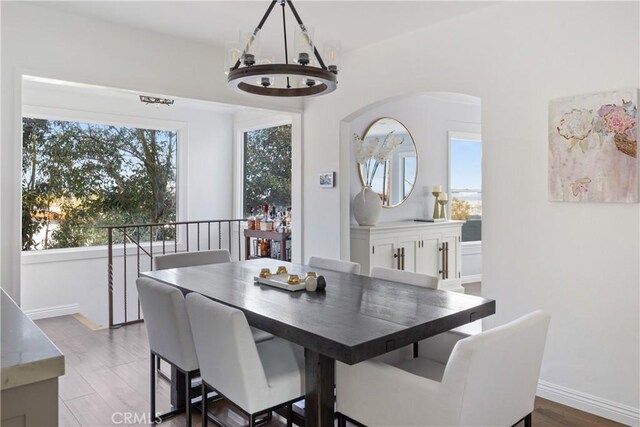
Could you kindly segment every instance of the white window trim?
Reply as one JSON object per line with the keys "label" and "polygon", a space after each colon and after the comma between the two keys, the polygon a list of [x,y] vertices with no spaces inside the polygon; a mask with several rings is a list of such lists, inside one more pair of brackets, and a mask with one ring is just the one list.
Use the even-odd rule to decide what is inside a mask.
{"label": "white window trim", "polygon": [[[21,124],[23,117],[28,117],[47,120],[55,120],[97,124],[143,128],[177,132],[177,155],[176,192],[177,204],[176,221],[187,218],[188,200],[187,196],[188,144],[188,126],[186,122],[155,119],[146,117],[110,114],[92,111],[84,111],[33,105],[22,105]],[[21,251],[21,264],[33,264],[101,258],[107,258],[107,246],[83,247]],[[114,245],[114,256],[118,257],[123,256],[122,244]],[[157,242],[152,247],[162,249],[162,242]],[[184,245],[179,238],[178,243],[178,249],[182,250]],[[143,247],[148,247],[148,242],[143,242]],[[128,248],[134,248],[135,244],[131,244]],[[22,198],[21,187],[19,193]],[[20,157],[22,156],[20,144]]]}
{"label": "white window trim", "polygon": [[[482,189],[455,189],[451,188],[451,150],[452,140],[462,140],[476,142],[482,145],[482,135],[479,133],[471,132],[449,131],[447,133],[447,177],[448,181],[447,184],[448,198],[450,202],[447,204],[448,216],[451,219],[451,201],[453,197],[453,193],[460,192],[479,192],[482,196]],[[462,246],[477,247],[481,247],[481,241],[471,241],[467,242],[462,242]]]}

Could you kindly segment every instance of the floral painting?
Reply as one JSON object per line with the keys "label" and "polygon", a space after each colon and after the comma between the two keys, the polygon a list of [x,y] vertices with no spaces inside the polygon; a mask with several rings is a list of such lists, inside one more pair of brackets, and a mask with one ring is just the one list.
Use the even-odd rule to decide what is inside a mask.
{"label": "floral painting", "polygon": [[549,108],[549,199],[553,201],[592,202],[610,202],[633,203],[638,202],[638,155],[637,151],[638,135],[638,89],[624,90],[558,99],[551,102]]}

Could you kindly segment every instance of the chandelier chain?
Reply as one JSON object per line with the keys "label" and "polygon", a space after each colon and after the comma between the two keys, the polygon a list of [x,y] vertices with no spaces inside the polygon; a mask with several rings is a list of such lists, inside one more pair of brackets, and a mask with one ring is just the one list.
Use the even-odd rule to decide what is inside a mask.
{"label": "chandelier chain", "polygon": [[[286,25],[285,4],[285,1],[281,3],[282,7],[283,28],[284,40],[285,62],[285,64],[289,64],[288,55],[287,34]],[[291,88],[289,75],[286,79],[287,81],[287,89]]]}

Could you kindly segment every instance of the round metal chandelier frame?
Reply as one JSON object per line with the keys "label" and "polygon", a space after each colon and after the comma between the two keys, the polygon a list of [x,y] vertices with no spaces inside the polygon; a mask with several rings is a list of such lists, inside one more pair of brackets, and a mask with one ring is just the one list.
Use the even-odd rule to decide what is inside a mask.
{"label": "round metal chandelier frame", "polygon": [[[312,52],[320,66],[289,64],[287,44],[285,10],[285,6],[288,4],[296,20],[303,32],[307,31],[291,0],[272,0],[265,14],[253,33],[255,37],[261,29],[276,4],[280,4],[282,8],[284,35],[285,64],[277,64],[255,65],[245,63],[242,68],[242,59],[247,54],[248,44],[241,56],[229,71],[228,76],[228,86],[235,91],[265,96],[288,97],[306,97],[328,94],[337,89],[337,67],[332,65],[327,68],[315,45]],[[290,82],[290,78],[300,78],[313,83],[303,87],[293,87]],[[286,87],[272,87],[271,82],[274,77],[285,78],[287,83]]]}

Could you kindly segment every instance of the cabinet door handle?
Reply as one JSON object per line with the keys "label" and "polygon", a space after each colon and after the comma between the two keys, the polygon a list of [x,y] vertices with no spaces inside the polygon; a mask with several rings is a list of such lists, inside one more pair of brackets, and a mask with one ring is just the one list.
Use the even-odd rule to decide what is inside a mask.
{"label": "cabinet door handle", "polygon": [[395,254],[394,252],[393,258],[396,259],[396,269],[400,270],[400,248],[397,248]]}
{"label": "cabinet door handle", "polygon": [[440,273],[443,280],[446,279],[446,271],[445,273],[446,267],[446,263],[445,244],[444,241],[439,249],[441,253],[441,259],[442,267],[440,271],[438,272]]}
{"label": "cabinet door handle", "polygon": [[401,270],[405,270],[405,249],[403,246],[401,249]]}
{"label": "cabinet door handle", "polygon": [[445,242],[445,257],[446,261],[444,269],[445,269],[445,278],[448,279],[449,277],[449,247],[448,242]]}

